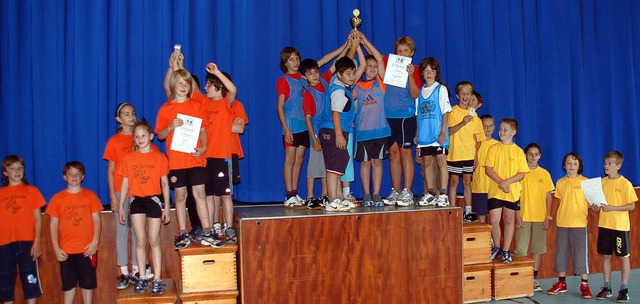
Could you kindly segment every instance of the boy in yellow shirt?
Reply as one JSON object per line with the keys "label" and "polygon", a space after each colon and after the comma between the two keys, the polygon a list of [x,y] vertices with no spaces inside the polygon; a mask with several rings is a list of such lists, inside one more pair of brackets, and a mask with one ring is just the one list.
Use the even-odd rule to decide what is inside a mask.
{"label": "boy in yellow shirt", "polygon": [[494,118],[489,114],[485,114],[479,117],[481,118],[484,133],[486,138],[480,144],[478,151],[478,164],[474,171],[471,185],[473,209],[479,221],[483,223],[485,222],[488,211],[488,191],[492,180],[486,175],[484,167],[488,150],[491,146],[498,142],[496,139],[492,138],[495,128]]}
{"label": "boy in yellow shirt", "polygon": [[539,145],[535,143],[530,143],[524,150],[530,171],[527,173],[522,181],[523,188],[521,200],[521,208],[519,212],[516,212],[516,245],[515,256],[527,256],[530,242],[532,255],[534,262],[534,291],[543,291],[537,280],[539,265],[540,267],[541,257],[547,250],[547,231],[549,228],[552,217],[550,216],[552,199],[551,191],[554,191],[554,184],[548,171],[538,165],[540,159],[542,154]]}
{"label": "boy in yellow shirt", "polygon": [[610,279],[611,275],[611,258],[613,254],[619,257],[621,265],[621,285],[617,298],[618,302],[629,302],[628,285],[630,270],[630,257],[629,238],[630,224],[628,212],[633,210],[638,199],[631,183],[619,173],[624,159],[622,154],[617,151],[609,151],[604,158],[604,170],[608,177],[602,178],[602,187],[607,203],[592,208],[599,211],[597,253],[603,256],[603,265],[604,287],[597,295],[596,299],[604,299],[612,296]]}
{"label": "boy in yellow shirt", "polygon": [[557,213],[556,249],[554,259],[554,269],[558,274],[559,280],[546,292],[553,295],[567,292],[566,275],[570,257],[573,261],[573,272],[581,275],[581,283],[580,287],[582,298],[591,298],[592,294],[588,285],[588,258],[587,254],[588,246],[587,224],[588,204],[582,190],[582,181],[588,179],[581,175],[583,168],[582,160],[578,154],[571,152],[563,158],[562,166],[567,175],[557,181],[555,196],[560,201]]}
{"label": "boy in yellow shirt", "polygon": [[[501,120],[499,132],[500,142],[493,145],[489,148],[485,165],[485,174],[493,181],[490,185],[488,195],[488,207],[490,220],[492,227],[492,235],[493,245],[491,255],[492,260],[496,259],[498,255],[502,255],[503,264],[512,264],[511,252],[508,250],[513,238],[515,227],[514,229],[515,212],[520,209],[520,197],[522,189],[521,181],[529,170],[523,150],[512,141],[518,130],[518,121],[512,118],[505,118]],[[502,218],[504,222],[504,241],[502,249],[500,245],[501,229],[499,224]]]}

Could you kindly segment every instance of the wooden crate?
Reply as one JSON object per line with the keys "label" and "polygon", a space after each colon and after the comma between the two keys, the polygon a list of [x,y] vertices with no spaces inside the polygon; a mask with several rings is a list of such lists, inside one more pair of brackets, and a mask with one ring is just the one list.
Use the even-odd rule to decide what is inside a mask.
{"label": "wooden crate", "polygon": [[491,283],[492,263],[485,263],[483,264],[468,265],[464,266],[463,281],[463,297],[464,303],[472,303],[490,301],[491,299]]}
{"label": "wooden crate", "polygon": [[471,223],[463,223],[463,264],[466,265],[476,264],[491,263],[491,230],[492,226],[489,224],[477,222]]}
{"label": "wooden crate", "polygon": [[228,244],[222,248],[214,248],[197,244],[193,244],[188,247],[179,251],[181,258],[181,270],[182,288],[181,293],[207,292],[225,290],[237,290],[237,281],[236,258],[237,244]]}
{"label": "wooden crate", "polygon": [[179,295],[180,299],[183,304],[237,304],[237,298],[239,294],[237,290],[226,290],[224,291],[205,292],[193,293],[187,293]]}
{"label": "wooden crate", "polygon": [[[172,304],[177,302],[178,296],[176,291],[176,287],[175,282],[171,279],[163,279],[164,283],[166,284],[165,291],[163,295],[153,296],[150,294],[151,288],[151,281],[149,287],[145,293],[133,293],[133,286],[127,288],[122,290],[118,290],[116,299],[116,303],[120,304],[135,303],[137,304],[142,303],[167,304],[171,303]],[[97,302],[101,302],[98,298]]]}
{"label": "wooden crate", "polygon": [[534,293],[533,288],[534,281],[533,276],[533,269],[534,261],[527,257],[519,257],[513,256],[513,264],[505,264],[497,261],[493,263],[493,284],[492,298],[495,300],[509,299],[513,298],[533,296]]}

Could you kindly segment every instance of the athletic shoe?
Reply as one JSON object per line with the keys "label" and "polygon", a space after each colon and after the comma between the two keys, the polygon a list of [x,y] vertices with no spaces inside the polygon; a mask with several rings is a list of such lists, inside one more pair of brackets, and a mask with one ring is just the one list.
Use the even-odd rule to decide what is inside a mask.
{"label": "athletic shoe", "polygon": [[540,284],[537,280],[534,280],[534,292],[538,292],[543,291],[543,290]]}
{"label": "athletic shoe", "polygon": [[213,224],[212,231],[214,233],[214,237],[217,239],[221,239],[220,238],[224,233],[224,227],[219,223],[217,222]]}
{"label": "athletic shoe", "polygon": [[436,200],[436,199],[432,194],[428,193],[427,193],[418,201],[418,205],[423,206],[435,206]]}
{"label": "athletic shoe", "polygon": [[503,250],[502,255],[502,260],[504,264],[512,264],[512,259],[511,252],[508,250]]}
{"label": "athletic shoe", "polygon": [[590,299],[592,298],[592,294],[588,285],[589,284],[583,283],[580,284],[580,289],[582,297],[582,298],[586,299]]}
{"label": "athletic shoe", "polygon": [[165,285],[163,281],[161,280],[154,280],[152,283],[151,295],[154,296],[160,295],[164,294],[164,289]]}
{"label": "athletic shoe", "polygon": [[152,271],[151,266],[150,264],[146,264],[145,272],[146,274],[147,279],[152,280],[154,277],[154,273]]}
{"label": "athletic shoe", "polygon": [[137,285],[140,280],[139,274],[137,273],[130,273],[127,277],[128,283],[131,285]]}
{"label": "athletic shoe", "polygon": [[125,289],[129,286],[129,282],[128,277],[123,274],[122,274],[118,277],[118,281],[117,288],[118,290]]}
{"label": "athletic shoe", "polygon": [[567,290],[567,286],[565,282],[561,282],[559,281],[555,283],[554,283],[551,289],[550,289],[546,292],[551,295],[555,295],[561,293],[565,293]]}
{"label": "athletic shoe", "polygon": [[355,201],[355,198],[351,195],[350,194],[347,196],[344,197],[341,202],[344,207],[347,208],[346,211],[353,209],[358,207],[357,201]]}
{"label": "athletic shoe", "polygon": [[182,233],[176,237],[174,243],[174,248],[178,250],[183,249],[189,246],[190,242],[190,240],[188,234],[184,233]]}
{"label": "athletic shoe", "polygon": [[629,301],[629,297],[628,288],[624,288],[626,289],[620,289],[618,293],[618,295],[616,301],[619,302],[627,302]]}
{"label": "athletic shoe", "polygon": [[133,291],[135,293],[144,293],[149,286],[149,281],[145,279],[140,279],[136,284]]}
{"label": "athletic shoe", "polygon": [[191,230],[188,234],[190,239],[195,242],[201,242],[203,232],[201,227],[195,226],[197,227],[192,228]]}
{"label": "athletic shoe", "polygon": [[324,195],[320,201],[320,205],[323,207],[324,207],[329,203],[329,199],[328,196]]}
{"label": "athletic shoe", "polygon": [[325,206],[325,211],[328,212],[341,212],[348,211],[349,209],[343,205],[341,200],[337,198],[335,199]]}
{"label": "athletic shoe", "polygon": [[320,209],[324,207],[320,204],[322,203],[322,199],[313,199],[307,202],[307,209]]}
{"label": "athletic shoe", "polygon": [[398,199],[397,204],[399,206],[410,206],[414,204],[413,197],[413,195],[408,189],[404,188]]}
{"label": "athletic shoe", "polygon": [[210,246],[214,248],[219,248],[224,247],[225,243],[218,239],[217,234],[216,236],[212,230],[210,233],[206,234],[203,235],[202,239],[201,244],[205,246]]}
{"label": "athletic shoe", "polygon": [[237,243],[237,235],[235,229],[231,228],[228,228],[226,231],[226,243],[235,244]]}
{"label": "athletic shoe", "polygon": [[284,202],[284,207],[289,208],[297,208],[306,207],[303,200],[297,195],[291,197]]}
{"label": "athletic shoe", "polygon": [[392,188],[390,193],[388,197],[382,201],[386,205],[395,205],[398,200],[399,196],[398,192],[393,188]]}
{"label": "athletic shoe", "polygon": [[366,194],[363,196],[362,205],[363,206],[374,206],[374,203],[371,194]]}
{"label": "athletic shoe", "polygon": [[473,212],[468,212],[470,213],[465,213],[463,217],[464,221],[469,222],[474,222],[478,220],[478,219],[477,215]]}
{"label": "athletic shoe", "polygon": [[436,200],[436,206],[438,207],[442,207],[449,206],[449,199],[447,195],[445,194],[440,194]]}
{"label": "athletic shoe", "polygon": [[384,201],[381,197],[380,194],[374,194],[373,197],[373,206],[379,207],[383,207],[384,205]]}
{"label": "athletic shoe", "polygon": [[612,293],[611,289],[606,287],[602,287],[601,291],[596,295],[596,299],[598,300],[602,300],[607,298],[612,297]]}
{"label": "athletic shoe", "polygon": [[492,247],[491,252],[491,257],[490,255],[491,260],[495,260],[496,258],[502,254],[502,251],[500,247]]}

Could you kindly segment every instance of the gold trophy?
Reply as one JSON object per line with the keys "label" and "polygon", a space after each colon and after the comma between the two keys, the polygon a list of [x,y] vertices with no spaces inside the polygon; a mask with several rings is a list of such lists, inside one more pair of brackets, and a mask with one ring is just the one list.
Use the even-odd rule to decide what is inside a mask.
{"label": "gold trophy", "polygon": [[359,17],[360,13],[359,9],[354,9],[353,12],[354,18],[353,16],[350,20],[350,23],[353,29],[356,30],[360,27],[362,23],[362,19],[360,18]]}

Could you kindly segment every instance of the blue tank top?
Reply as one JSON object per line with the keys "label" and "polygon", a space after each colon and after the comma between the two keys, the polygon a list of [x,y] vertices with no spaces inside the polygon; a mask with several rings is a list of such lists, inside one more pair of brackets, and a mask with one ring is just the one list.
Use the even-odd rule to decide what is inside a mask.
{"label": "blue tank top", "polygon": [[329,86],[324,79],[320,78],[320,82],[323,86],[325,88],[325,92],[321,92],[314,88],[310,86],[305,89],[310,92],[314,99],[316,108],[316,112],[315,116],[311,118],[311,120],[314,130],[314,131],[317,136],[320,126],[320,122],[323,111],[324,113],[324,108],[326,91]]}
{"label": "blue tank top", "polygon": [[343,110],[340,114],[341,125],[342,131],[351,133],[355,115],[354,104],[354,100],[352,91],[348,88],[342,85],[334,83],[328,89],[325,96],[324,109],[321,117],[320,128],[334,129],[332,118],[332,114],[331,97],[332,93],[336,91],[343,91],[348,100]]}
{"label": "blue tank top", "polygon": [[[418,103],[417,126],[418,131],[417,141],[418,145],[429,145],[438,142],[438,137],[441,131],[443,114],[440,105],[440,92],[442,85],[438,84],[429,97],[424,98],[421,92],[418,98]],[[446,128],[446,140],[443,146],[445,148],[449,148],[449,141],[448,128]]]}
{"label": "blue tank top", "polygon": [[406,88],[402,88],[390,85],[387,86],[384,101],[385,109],[385,113],[387,118],[407,118],[411,117],[415,115],[415,100],[410,96],[409,89],[409,84],[407,80]]}
{"label": "blue tank top", "polygon": [[283,76],[288,83],[290,88],[289,98],[285,100],[284,107],[285,121],[290,130],[293,134],[307,131],[302,104],[303,104],[303,94],[307,85],[307,81],[301,78],[300,80],[291,77],[285,74]]}
{"label": "blue tank top", "polygon": [[354,91],[357,97],[356,102],[357,106],[355,116],[356,142],[358,142],[387,137],[391,135],[391,131],[385,115],[384,106],[384,92],[380,83],[380,78],[378,77],[370,81],[374,83],[369,89],[365,89],[359,85],[355,84]]}

